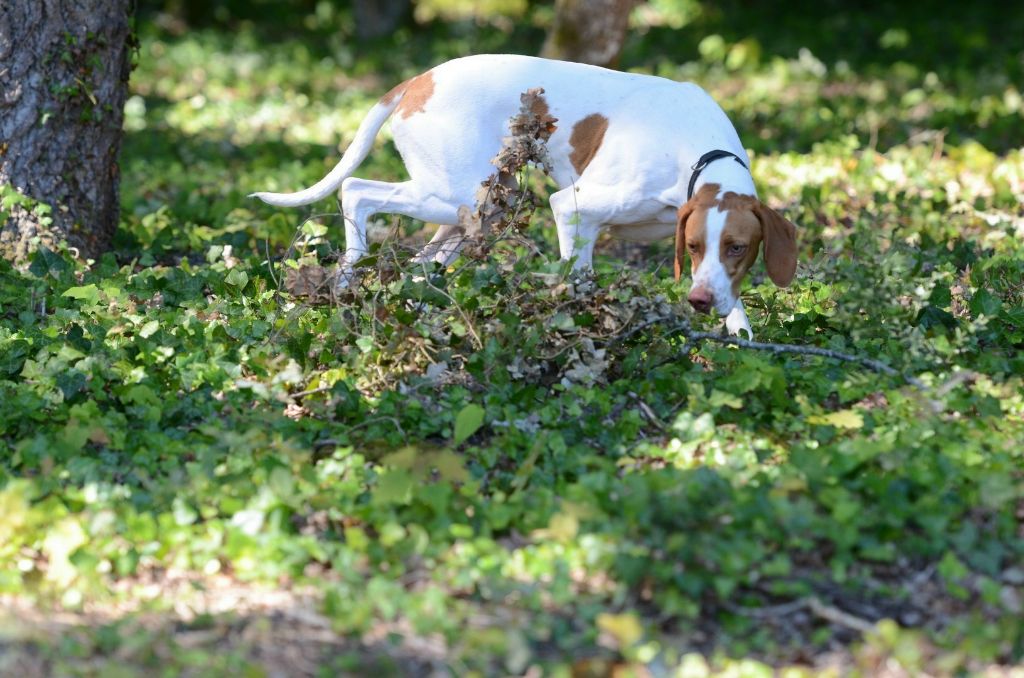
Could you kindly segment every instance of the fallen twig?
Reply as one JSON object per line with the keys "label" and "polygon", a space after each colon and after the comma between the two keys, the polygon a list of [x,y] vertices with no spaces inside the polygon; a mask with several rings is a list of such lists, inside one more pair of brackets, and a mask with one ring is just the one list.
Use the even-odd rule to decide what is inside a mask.
{"label": "fallen twig", "polygon": [[880,373],[899,378],[919,389],[924,390],[929,387],[916,377],[906,375],[878,360],[818,347],[755,341],[712,333],[690,331],[690,324],[686,322],[669,329],[670,333],[682,333],[688,341],[687,352],[691,344],[705,340],[750,349],[767,351],[778,354],[786,353],[824,357],[858,364]]}
{"label": "fallen twig", "polygon": [[870,633],[874,631],[875,625],[866,620],[829,605],[823,603],[816,597],[807,598],[807,607],[810,612],[816,616],[831,623],[846,627],[864,634]]}
{"label": "fallen twig", "polygon": [[869,621],[822,602],[818,597],[810,596],[786,603],[776,605],[760,607],[746,607],[727,604],[726,609],[730,612],[752,618],[763,619],[786,616],[802,610],[807,610],[816,617],[830,623],[848,628],[867,635],[875,630],[875,625]]}
{"label": "fallen twig", "polygon": [[312,395],[329,391],[334,387],[330,386],[321,386],[319,387],[294,393],[288,395],[289,398],[297,400]]}
{"label": "fallen twig", "polygon": [[784,617],[799,611],[803,610],[808,607],[808,599],[802,598],[792,601],[773,605],[769,605],[758,607],[752,607],[737,605],[726,602],[723,603],[723,607],[729,612],[747,617],[758,619],[766,619],[780,617]]}

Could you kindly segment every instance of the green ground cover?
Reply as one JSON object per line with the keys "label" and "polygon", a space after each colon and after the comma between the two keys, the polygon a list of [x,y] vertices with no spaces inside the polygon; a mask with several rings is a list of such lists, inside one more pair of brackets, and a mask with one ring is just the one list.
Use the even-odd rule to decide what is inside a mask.
{"label": "green ground cover", "polygon": [[[376,268],[358,293],[313,306],[280,290],[290,262],[326,261],[343,237],[334,204],[317,205],[320,219],[251,202],[246,193],[308,186],[332,166],[370,104],[397,81],[448,57],[476,51],[536,51],[541,32],[525,16],[516,29],[456,21],[354,47],[349,16],[322,2],[310,14],[183,29],[156,14],[140,24],[142,46],[127,108],[123,171],[123,224],[113,252],[87,267],[63,252],[40,251],[26,270],[0,262],[0,602],[0,669],[68,675],[233,675],[427,672],[677,675],[770,675],[771,670],[993,674],[1024,658],[1024,141],[1022,19],[983,8],[953,19],[934,7],[856,13],[825,3],[774,17],[727,3],[713,9],[661,1],[627,45],[623,67],[701,83],[724,105],[750,149],[761,197],[801,226],[799,277],[786,291],[771,286],[759,264],[742,294],[758,340],[834,349],[881,361],[925,388],[842,361],[685,341],[684,288],[671,280],[671,242],[642,248],[601,243],[593,281],[565,279],[547,210],[536,211],[526,232],[419,282],[400,269],[424,225],[380,219]],[[360,175],[396,179],[404,170],[384,137]]]}

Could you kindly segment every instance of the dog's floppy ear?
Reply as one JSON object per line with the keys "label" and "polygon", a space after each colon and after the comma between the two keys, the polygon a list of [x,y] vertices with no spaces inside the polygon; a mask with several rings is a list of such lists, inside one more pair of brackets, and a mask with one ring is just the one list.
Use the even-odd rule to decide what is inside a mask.
{"label": "dog's floppy ear", "polygon": [[675,280],[678,281],[682,273],[687,251],[686,244],[685,230],[687,221],[694,210],[696,206],[696,198],[692,198],[678,209],[675,239],[675,257],[674,266]]}
{"label": "dog's floppy ear", "polygon": [[796,226],[759,200],[754,211],[762,226],[763,251],[766,269],[771,280],[780,287],[786,287],[791,283],[795,275],[797,255]]}

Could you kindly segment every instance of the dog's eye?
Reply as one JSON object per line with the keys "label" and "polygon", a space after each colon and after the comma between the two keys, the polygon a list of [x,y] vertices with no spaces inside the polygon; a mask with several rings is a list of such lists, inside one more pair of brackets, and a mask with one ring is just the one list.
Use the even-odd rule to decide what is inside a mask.
{"label": "dog's eye", "polygon": [[695,242],[691,242],[687,244],[688,250],[693,253],[694,253],[698,252],[699,248],[699,244]]}
{"label": "dog's eye", "polygon": [[732,244],[728,246],[727,251],[728,256],[736,257],[741,255],[747,250],[747,246],[743,244]]}

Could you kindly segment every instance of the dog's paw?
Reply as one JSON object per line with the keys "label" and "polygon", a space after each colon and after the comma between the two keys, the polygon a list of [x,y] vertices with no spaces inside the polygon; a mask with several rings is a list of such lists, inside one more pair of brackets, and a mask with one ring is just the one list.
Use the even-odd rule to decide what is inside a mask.
{"label": "dog's paw", "polygon": [[358,280],[358,275],[354,268],[342,266],[338,268],[334,276],[334,291],[336,294],[344,291],[354,286]]}
{"label": "dog's paw", "polygon": [[746,332],[746,339],[753,340],[753,333],[749,321],[742,304],[738,303],[736,305],[726,318],[726,327],[730,335],[738,336],[742,339],[741,331]]}

